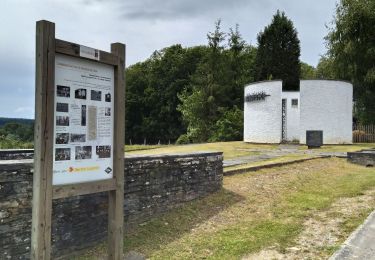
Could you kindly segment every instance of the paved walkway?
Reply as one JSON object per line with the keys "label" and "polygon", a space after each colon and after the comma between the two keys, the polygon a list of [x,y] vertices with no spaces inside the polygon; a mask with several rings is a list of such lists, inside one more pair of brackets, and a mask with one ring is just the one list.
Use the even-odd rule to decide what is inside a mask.
{"label": "paved walkway", "polygon": [[362,225],[354,232],[350,236],[337,252],[329,260],[336,260],[357,259],[366,260],[375,259],[375,211],[370,214],[370,215]]}
{"label": "paved walkway", "polygon": [[247,151],[257,153],[252,155],[239,157],[232,159],[224,160],[223,163],[224,167],[231,166],[239,165],[248,163],[264,161],[269,159],[273,159],[291,154],[311,155],[312,157],[317,156],[328,156],[345,157],[347,156],[346,152],[321,152],[319,149],[301,150],[299,145],[283,144],[278,146],[278,148],[274,149],[242,149]]}

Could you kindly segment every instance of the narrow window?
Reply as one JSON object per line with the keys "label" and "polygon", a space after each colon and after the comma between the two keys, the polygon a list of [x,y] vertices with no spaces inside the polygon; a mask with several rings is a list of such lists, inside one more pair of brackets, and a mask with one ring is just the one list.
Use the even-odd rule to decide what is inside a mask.
{"label": "narrow window", "polygon": [[292,99],[291,106],[294,107],[298,107],[298,99]]}

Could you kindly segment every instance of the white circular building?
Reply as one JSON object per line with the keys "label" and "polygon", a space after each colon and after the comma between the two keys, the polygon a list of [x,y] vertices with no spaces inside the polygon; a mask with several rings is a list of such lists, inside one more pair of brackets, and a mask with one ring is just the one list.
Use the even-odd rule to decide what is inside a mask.
{"label": "white circular building", "polygon": [[244,110],[244,142],[265,143],[298,142],[302,144],[306,144],[306,131],[311,130],[323,131],[323,144],[335,144],[352,143],[352,111],[353,89],[352,84],[347,82],[330,80],[300,80],[300,91],[282,91],[282,81],[268,81],[258,82],[250,84],[245,87]]}

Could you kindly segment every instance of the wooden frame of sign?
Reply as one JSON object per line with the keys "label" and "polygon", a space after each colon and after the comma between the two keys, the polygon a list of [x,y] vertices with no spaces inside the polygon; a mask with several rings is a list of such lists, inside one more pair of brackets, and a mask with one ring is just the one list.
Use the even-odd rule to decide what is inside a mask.
{"label": "wooden frame of sign", "polygon": [[34,174],[33,179],[32,222],[31,259],[51,259],[51,230],[52,200],[67,197],[108,191],[109,200],[108,207],[108,245],[109,259],[122,259],[123,253],[123,213],[124,191],[124,141],[125,83],[124,79],[125,61],[125,45],[120,43],[111,43],[111,53],[95,50],[99,53],[98,57],[94,62],[113,66],[114,70],[113,120],[113,178],[102,180],[62,185],[53,185],[53,157],[55,117],[54,113],[55,105],[55,57],[57,53],[81,59],[88,60],[80,55],[80,48],[88,48],[71,42],[55,39],[55,24],[45,20],[36,22],[36,81],[35,104]]}

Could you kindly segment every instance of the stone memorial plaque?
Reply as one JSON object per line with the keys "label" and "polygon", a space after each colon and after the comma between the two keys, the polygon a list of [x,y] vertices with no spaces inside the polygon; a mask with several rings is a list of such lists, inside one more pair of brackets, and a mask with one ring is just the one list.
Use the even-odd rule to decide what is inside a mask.
{"label": "stone memorial plaque", "polygon": [[312,148],[318,148],[322,146],[323,144],[323,131],[321,130],[307,130],[306,133],[306,143],[309,149]]}

